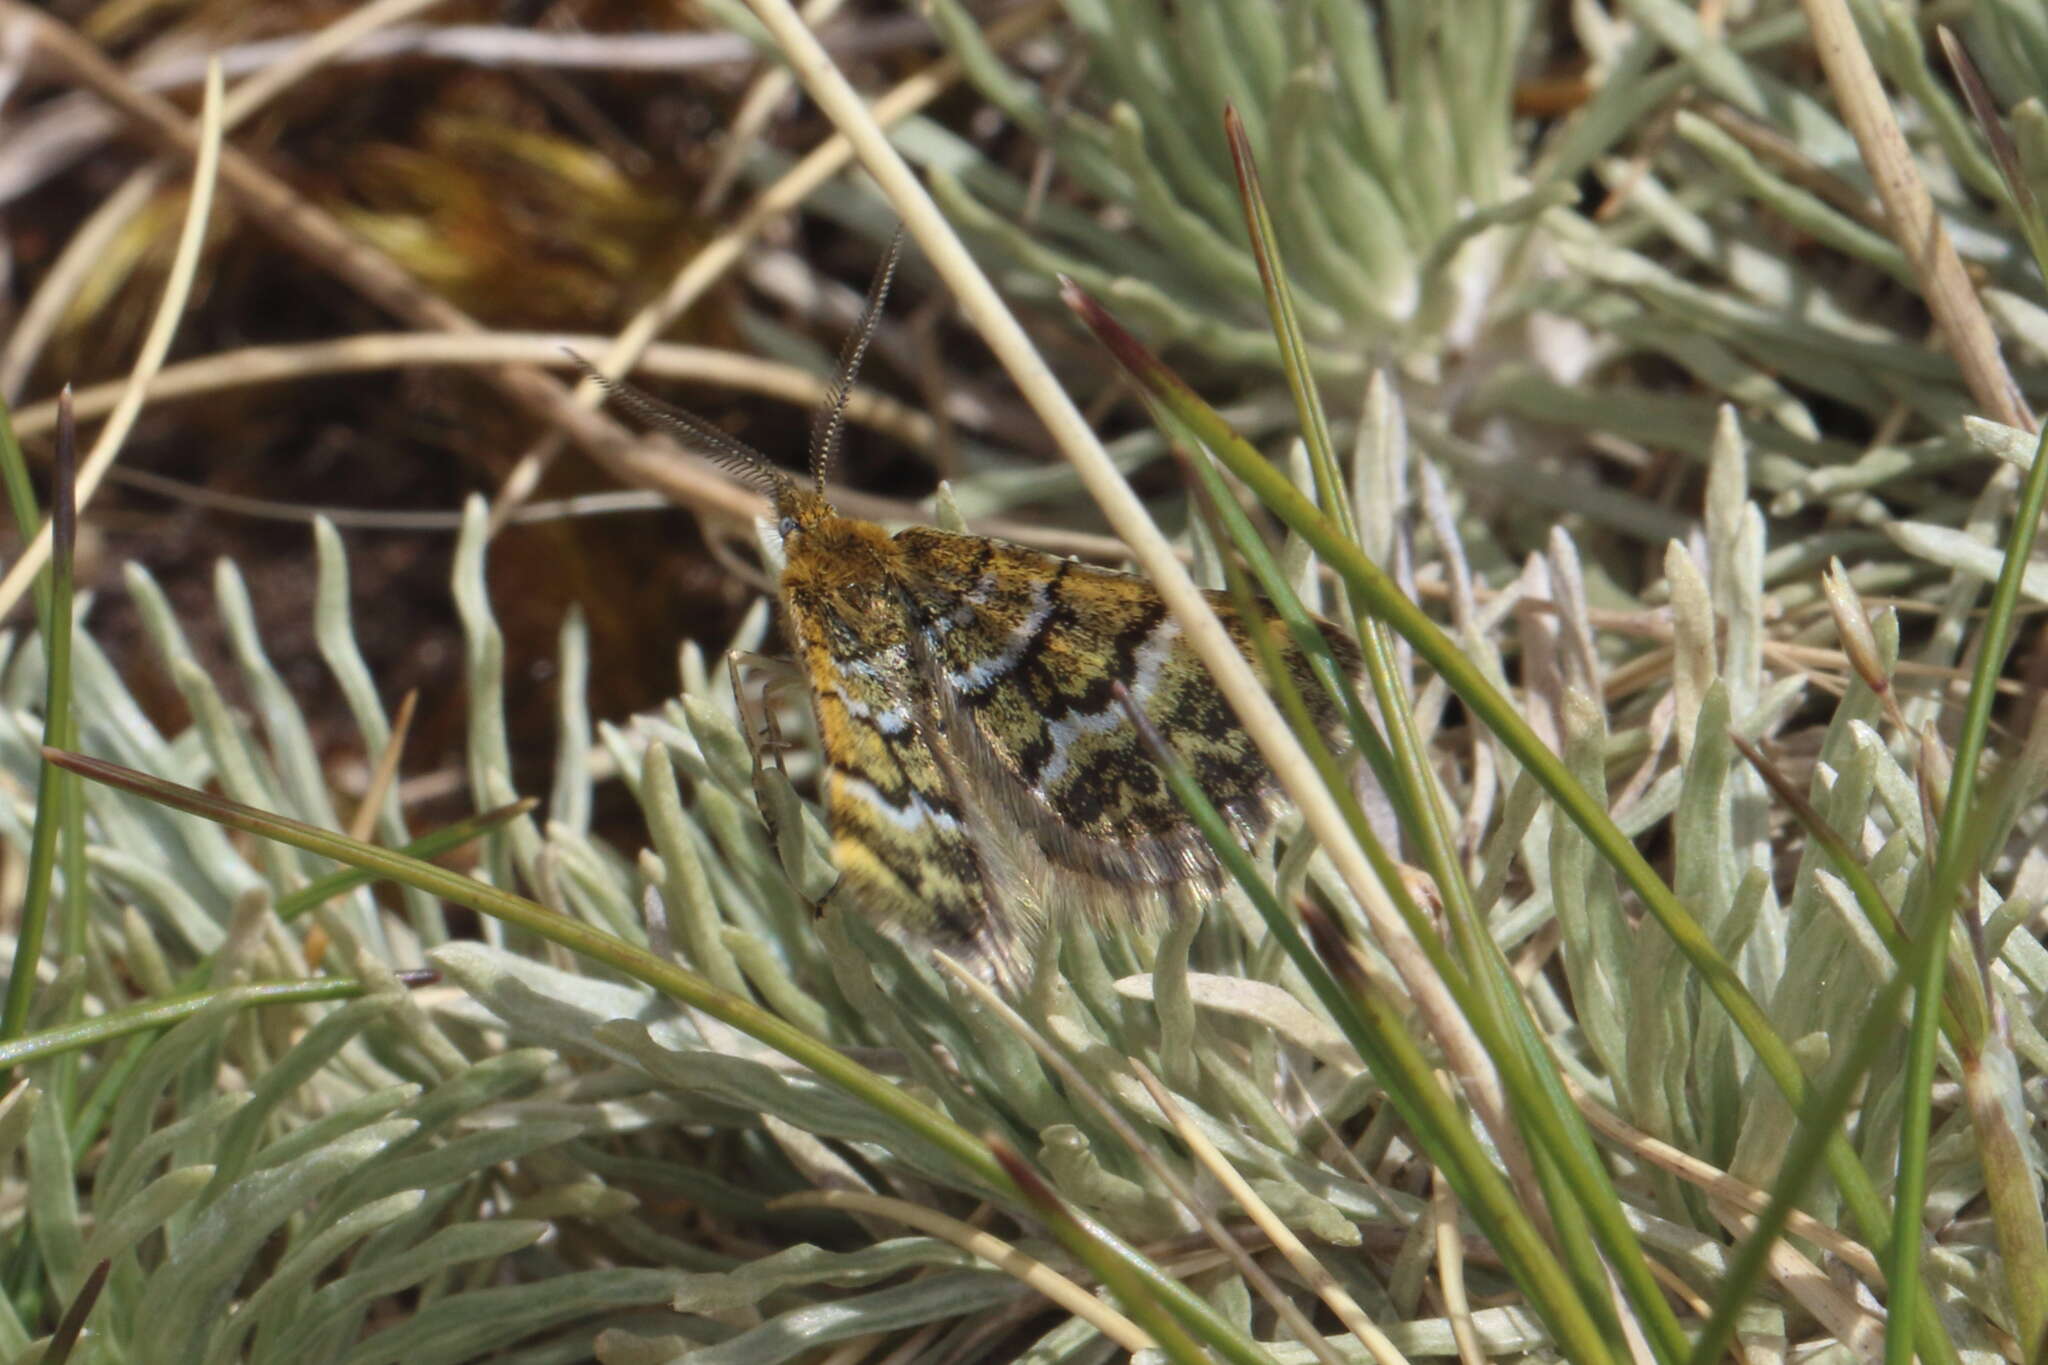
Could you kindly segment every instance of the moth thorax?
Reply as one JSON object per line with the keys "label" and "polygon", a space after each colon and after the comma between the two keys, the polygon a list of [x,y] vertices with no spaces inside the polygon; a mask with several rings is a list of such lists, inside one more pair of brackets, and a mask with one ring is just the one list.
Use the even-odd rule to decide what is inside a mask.
{"label": "moth thorax", "polygon": [[785,584],[793,577],[831,590],[865,584],[879,584],[890,576],[889,569],[898,552],[887,532],[876,523],[830,514],[785,536]]}

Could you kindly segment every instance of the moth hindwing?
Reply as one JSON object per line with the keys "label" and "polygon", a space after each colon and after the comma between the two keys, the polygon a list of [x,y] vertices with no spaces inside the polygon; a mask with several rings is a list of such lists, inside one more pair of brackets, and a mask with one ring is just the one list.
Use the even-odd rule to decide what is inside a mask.
{"label": "moth hindwing", "polygon": [[[1212,855],[1154,767],[1114,690],[1117,684],[1189,766],[1207,793],[1250,840],[1270,824],[1277,798],[1271,773],[1149,581],[987,538],[918,527],[892,534],[875,522],[839,515],[824,493],[855,372],[875,328],[898,252],[892,243],[814,429],[807,483],[709,425],[622,388],[628,402],[768,495],[785,560],[778,588],[787,634],[810,693],[823,759],[822,795],[840,881],[834,895],[948,948],[1008,958],[1021,930],[1041,916],[1116,907],[1214,874]],[[1290,637],[1277,631],[1281,660],[1327,736],[1338,738],[1341,718]],[[1221,593],[1208,598],[1255,668],[1259,663],[1246,624]],[[1356,673],[1356,649],[1331,636],[1345,671]]]}

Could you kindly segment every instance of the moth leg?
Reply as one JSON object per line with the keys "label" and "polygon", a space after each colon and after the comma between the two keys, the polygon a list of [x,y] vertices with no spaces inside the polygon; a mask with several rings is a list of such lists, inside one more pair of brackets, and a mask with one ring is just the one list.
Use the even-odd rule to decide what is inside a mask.
{"label": "moth leg", "polygon": [[[768,703],[772,692],[802,679],[792,661],[745,650],[728,650],[725,659],[741,730],[749,749],[757,782],[762,769],[764,753],[773,753],[778,770],[783,767],[781,755],[794,746],[783,738],[774,710]],[[768,675],[758,700],[749,695],[746,684],[747,672]]]}
{"label": "moth leg", "polygon": [[[730,650],[725,657],[741,729],[752,760],[750,782],[757,811],[775,853],[795,886],[802,863],[801,815],[795,809],[796,798],[783,761],[783,754],[796,745],[785,739],[774,707],[769,703],[774,690],[802,680],[790,661],[749,651]],[[758,698],[751,695],[747,686],[749,672],[768,675]],[[831,890],[812,906],[814,915],[822,914]],[[774,774],[771,778],[766,759],[773,755]],[[786,811],[798,822],[793,826],[783,818]]]}

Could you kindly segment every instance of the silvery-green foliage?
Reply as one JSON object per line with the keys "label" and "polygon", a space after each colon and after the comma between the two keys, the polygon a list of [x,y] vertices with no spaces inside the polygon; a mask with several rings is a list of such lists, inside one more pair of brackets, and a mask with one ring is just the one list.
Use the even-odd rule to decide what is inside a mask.
{"label": "silvery-green foliage", "polygon": [[[1378,354],[1459,349],[1471,341],[1472,301],[1487,296],[1509,235],[1482,241],[1491,226],[1526,224],[1559,195],[1528,192],[1525,138],[1505,115],[1534,7],[1516,0],[1484,4],[1449,17],[1422,5],[1289,4],[1258,25],[1235,22],[1227,5],[1073,0],[1057,59],[1072,63],[1078,79],[1031,82],[989,49],[962,5],[937,4],[933,18],[980,91],[1019,127],[1040,141],[1083,202],[1039,196],[958,140],[925,123],[906,129],[907,150],[933,167],[935,191],[964,224],[1029,266],[1039,292],[1054,269],[1068,273],[1131,318],[1223,359],[1278,362],[1221,127],[1224,106],[1235,108],[1258,155],[1316,359],[1331,373],[1362,376]],[[1110,228],[1090,203],[1129,210],[1129,230]]]}
{"label": "silvery-green foliage", "polygon": [[[1533,544],[1557,514],[1652,544],[1684,529],[1664,505],[1623,492],[1587,450],[1634,465],[1654,451],[1708,459],[1717,406],[1731,404],[1746,424],[1754,485],[1770,515],[1822,510],[1843,527],[1835,549],[1884,551],[1886,518],[1899,500],[1954,516],[1930,481],[1973,454],[1956,425],[1974,407],[1952,361],[1932,347],[1910,267],[1887,236],[1854,140],[1812,81],[1805,17],[1791,0],[1731,7],[1718,37],[1678,0],[1619,0],[1570,6],[1572,50],[1551,52],[1558,30],[1531,0],[1341,2],[1286,0],[1262,24],[1231,23],[1232,6],[1137,0],[1070,0],[1043,38],[999,54],[958,0],[943,0],[933,20],[977,89],[1036,149],[1004,160],[928,121],[908,119],[896,135],[959,226],[1008,268],[1002,281],[1013,298],[1049,300],[1054,273],[1070,275],[1185,364],[1220,361],[1236,381],[1278,365],[1221,128],[1226,102],[1243,118],[1327,400],[1350,410],[1366,374],[1383,365],[1408,394],[1414,435],[1496,528],[1505,514]],[[1939,210],[2008,341],[2006,359],[2028,392],[2048,384],[2048,296],[2002,206],[1995,173],[1912,4],[1854,5]],[[2008,106],[2048,84],[2040,8],[2026,0],[1987,0],[1950,19]],[[1584,100],[1523,114],[1517,99],[1541,79],[1580,75]],[[1510,467],[1517,498],[1504,508],[1484,493]]]}

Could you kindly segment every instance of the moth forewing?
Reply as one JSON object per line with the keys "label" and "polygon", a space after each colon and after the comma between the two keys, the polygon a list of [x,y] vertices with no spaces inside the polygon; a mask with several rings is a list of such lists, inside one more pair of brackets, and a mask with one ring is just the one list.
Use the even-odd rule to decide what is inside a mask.
{"label": "moth forewing", "polygon": [[[1165,786],[1117,694],[1121,691],[1171,743],[1249,842],[1270,826],[1278,795],[1270,773],[1149,581],[992,540],[918,528],[898,535],[929,654],[922,660],[948,725],[949,744],[973,776],[978,799],[1001,815],[1003,828],[1022,832],[1025,866],[997,879],[1040,889],[1048,907],[1110,910],[1159,904],[1166,889],[1214,874],[1215,862],[1191,820]],[[1325,736],[1337,738],[1341,718],[1320,689],[1304,687]],[[1219,594],[1209,600],[1249,656],[1251,645],[1230,603]],[[1296,685],[1311,684],[1307,661],[1294,651],[1281,653]]]}

